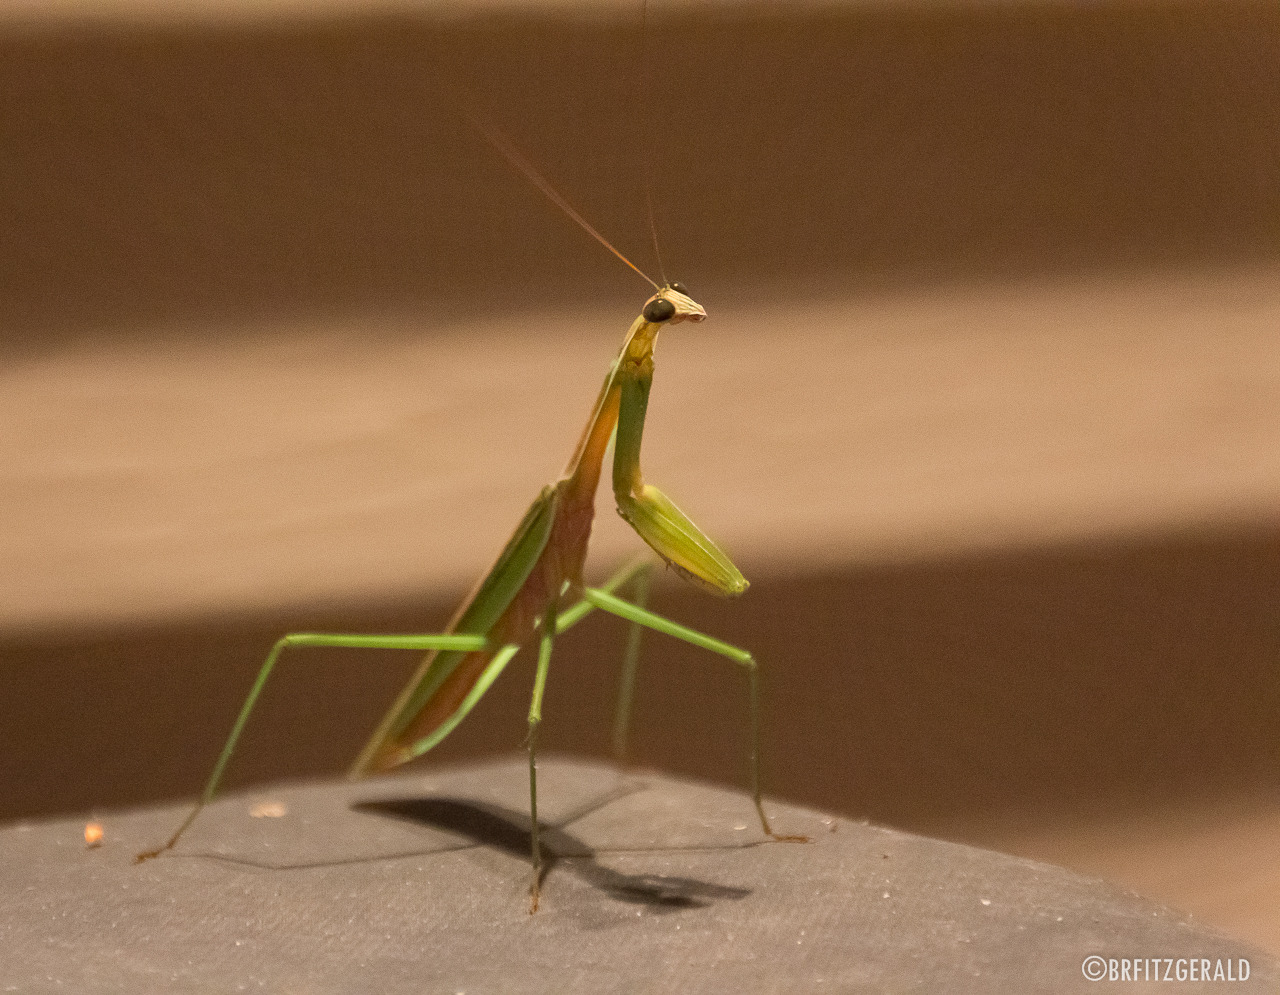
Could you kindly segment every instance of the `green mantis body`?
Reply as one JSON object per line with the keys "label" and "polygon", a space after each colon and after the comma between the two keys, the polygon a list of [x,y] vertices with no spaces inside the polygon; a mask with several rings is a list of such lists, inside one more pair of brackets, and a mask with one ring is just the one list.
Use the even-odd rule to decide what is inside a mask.
{"label": "green mantis body", "polygon": [[[703,320],[707,314],[678,284],[658,286],[631,326],[562,477],[538,494],[496,561],[441,634],[388,636],[297,633],[284,636],[273,646],[246,700],[197,804],[164,847],[137,856],[140,862],[173,847],[205,804],[212,800],[244,726],[280,654],[287,647],[332,646],[429,651],[358,756],[350,772],[354,777],[389,770],[435,747],[467,715],[522,646],[538,641],[539,654],[529,718],[529,753],[532,863],[531,912],[537,909],[541,869],[536,781],[536,739],[554,638],[597,608],[633,623],[614,747],[623,743],[640,626],[656,630],[728,658],[746,668],[750,678],[752,785],[755,805],[764,833],[782,840],[771,831],[762,805],[758,772],[758,678],[756,661],[748,652],[649,612],[643,605],[648,567],[633,564],[596,589],[583,584],[583,571],[593,519],[595,495],[610,439],[615,439],[612,484],[618,512],[678,574],[715,593],[731,597],[743,593],[749,584],[727,556],[658,489],[644,482],[640,467],[640,449],[654,367],[653,352],[661,327]],[[618,254],[511,151],[497,139],[498,148],[592,234]],[[614,592],[630,584],[640,592],[636,602],[623,600]]]}

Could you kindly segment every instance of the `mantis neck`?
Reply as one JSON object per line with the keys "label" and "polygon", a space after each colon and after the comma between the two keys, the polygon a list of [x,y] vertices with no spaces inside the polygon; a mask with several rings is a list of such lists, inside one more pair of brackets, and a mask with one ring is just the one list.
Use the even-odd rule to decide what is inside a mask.
{"label": "mantis neck", "polygon": [[604,456],[617,424],[619,414],[622,380],[627,377],[652,374],[654,346],[660,325],[646,321],[642,315],[635,319],[605,380],[591,414],[562,477],[568,499],[593,503],[602,468]]}

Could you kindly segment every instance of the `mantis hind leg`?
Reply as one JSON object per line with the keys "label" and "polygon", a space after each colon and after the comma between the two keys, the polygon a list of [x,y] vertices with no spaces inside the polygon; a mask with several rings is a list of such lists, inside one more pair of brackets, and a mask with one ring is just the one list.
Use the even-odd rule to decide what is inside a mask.
{"label": "mantis hind leg", "polygon": [[775,840],[794,842],[809,842],[807,837],[774,833],[771,827],[763,806],[760,774],[759,747],[760,736],[759,671],[757,662],[750,652],[672,621],[625,600],[602,588],[586,588],[583,593],[584,600],[594,606],[640,626],[659,632],[730,659],[747,669],[749,680],[750,720],[750,777],[754,804],[764,833]]}
{"label": "mantis hind leg", "polygon": [[201,795],[191,810],[167,842],[158,848],[140,853],[135,858],[135,863],[140,863],[173,848],[204,807],[213,800],[243,730],[283,650],[288,647],[319,646],[380,649],[425,650],[451,650],[472,651],[484,648],[487,642],[483,636],[446,634],[432,635],[368,635],[293,633],[284,636],[275,643],[263,664],[230,732]]}
{"label": "mantis hind leg", "polygon": [[[618,763],[625,763],[630,717],[644,625],[633,622],[629,630],[625,649],[612,735],[612,751]],[[646,606],[654,563],[646,557],[630,561],[596,589],[611,593],[630,585],[632,603],[642,608]],[[559,635],[577,624],[598,607],[583,596],[558,614],[555,632]]]}
{"label": "mantis hind leg", "polygon": [[[622,666],[612,734],[612,750],[616,763],[626,764],[630,723],[644,626],[634,620],[629,627]],[[640,609],[647,609],[652,573],[652,565],[647,563],[637,572],[631,582],[631,602]]]}

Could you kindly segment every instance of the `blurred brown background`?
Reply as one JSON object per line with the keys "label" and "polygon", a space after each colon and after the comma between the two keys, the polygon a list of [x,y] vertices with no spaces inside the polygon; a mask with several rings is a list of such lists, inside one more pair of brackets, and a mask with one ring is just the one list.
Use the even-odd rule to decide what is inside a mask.
{"label": "blurred brown background", "polygon": [[[658,591],[658,609],[757,651],[767,669],[769,785],[781,797],[1102,873],[1280,951],[1280,858],[1280,343],[1280,11],[1271,3],[691,5],[654,0],[643,45],[636,4],[272,5],[226,3],[191,17],[139,0],[90,18],[11,8],[0,16],[0,507],[6,527],[0,541],[0,816],[18,818],[192,794],[203,779],[266,648],[285,629],[422,631],[438,627],[567,454],[645,287],[554,211],[467,127],[464,108],[498,123],[623,251],[651,270],[642,186],[648,158],[668,272],[689,285],[714,320],[664,336],[646,446],[646,471],[730,549],[755,583],[742,601],[719,602],[672,582]],[[402,657],[315,653],[282,668],[233,769],[233,784],[335,771],[347,762],[413,663]],[[744,683],[715,660],[651,638],[635,728],[638,760],[700,777],[743,781]],[[560,645],[548,692],[545,743],[567,751],[604,752],[621,630],[597,619]],[[442,760],[519,747],[530,671],[519,662],[437,755]],[[597,572],[640,546],[609,511],[602,497]]]}

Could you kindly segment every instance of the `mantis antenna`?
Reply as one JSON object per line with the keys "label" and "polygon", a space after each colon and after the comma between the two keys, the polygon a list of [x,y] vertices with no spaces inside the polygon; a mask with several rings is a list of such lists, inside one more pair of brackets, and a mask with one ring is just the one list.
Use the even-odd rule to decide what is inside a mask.
{"label": "mantis antenna", "polygon": [[[653,247],[664,285],[668,284],[659,244],[652,197],[653,179],[652,163],[649,157],[644,157],[644,187],[647,217]],[[651,115],[652,73],[650,61],[645,56],[645,46],[647,39],[647,20],[648,0],[642,0],[641,15],[641,45],[640,60],[642,68],[642,89],[641,110],[647,117]]]}
{"label": "mantis antenna", "polygon": [[519,152],[502,133],[472,113],[467,115],[474,127],[514,167],[519,171],[550,200],[585,231],[658,291],[663,289],[616,248],[574,209],[572,205]]}

